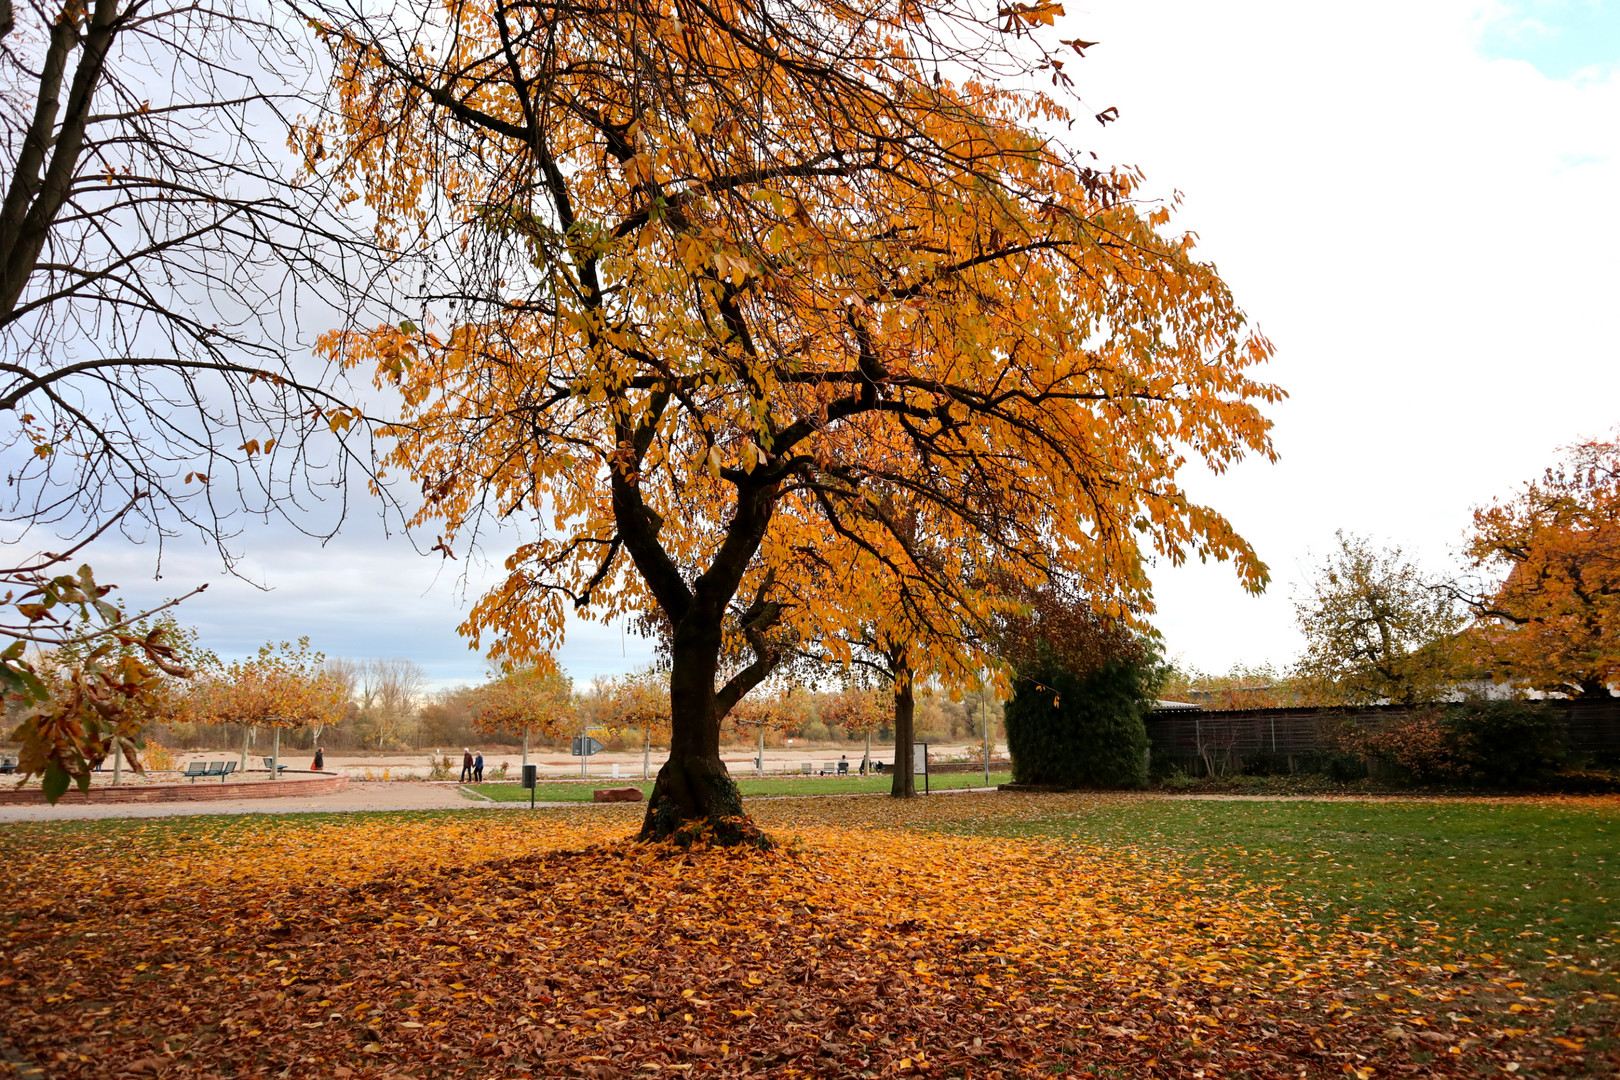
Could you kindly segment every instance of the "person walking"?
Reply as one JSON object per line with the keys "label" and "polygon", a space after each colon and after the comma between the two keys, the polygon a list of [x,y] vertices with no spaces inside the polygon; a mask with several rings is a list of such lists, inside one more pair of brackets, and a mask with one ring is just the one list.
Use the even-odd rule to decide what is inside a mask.
{"label": "person walking", "polygon": [[481,750],[475,756],[473,768],[474,774],[474,782],[483,782],[484,760]]}
{"label": "person walking", "polygon": [[470,748],[464,748],[460,783],[467,783],[472,779],[473,773],[474,760]]}
{"label": "person walking", "polygon": [[315,749],[315,753],[311,768],[314,771],[324,771],[324,757],[322,748],[318,746]]}

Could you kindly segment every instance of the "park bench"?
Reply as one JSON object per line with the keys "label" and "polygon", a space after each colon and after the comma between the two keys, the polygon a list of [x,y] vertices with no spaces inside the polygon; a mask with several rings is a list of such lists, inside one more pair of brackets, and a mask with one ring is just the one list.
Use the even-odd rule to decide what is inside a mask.
{"label": "park bench", "polygon": [[188,764],[183,776],[192,782],[197,778],[208,774],[208,766],[206,762],[200,761],[193,761]]}
{"label": "park bench", "polygon": [[849,773],[849,762],[846,760],[840,760],[837,765],[837,773],[841,776],[847,776]]}
{"label": "park bench", "polygon": [[[275,759],[271,757],[262,758],[265,770],[271,770],[274,766]],[[290,766],[284,765],[280,765],[275,771],[284,771]]]}
{"label": "park bench", "polygon": [[804,762],[801,767],[804,775],[809,775],[814,773],[814,767],[812,763],[808,762]]}
{"label": "park bench", "polygon": [[237,761],[219,761],[209,763],[206,769],[200,775],[204,777],[219,777],[222,782],[236,769]]}
{"label": "park bench", "polygon": [[17,760],[12,757],[4,757],[0,759],[0,774],[11,774],[15,772],[17,767]]}

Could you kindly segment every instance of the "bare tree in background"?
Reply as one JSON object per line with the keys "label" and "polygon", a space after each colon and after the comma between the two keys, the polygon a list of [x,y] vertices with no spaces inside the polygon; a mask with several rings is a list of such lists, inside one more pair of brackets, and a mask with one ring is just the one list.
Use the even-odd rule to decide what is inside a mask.
{"label": "bare tree in background", "polygon": [[[355,711],[354,701],[359,683],[361,664],[351,659],[343,657],[328,657],[325,661],[323,671],[332,681],[342,688],[344,700],[348,705],[351,712]],[[312,724],[311,729],[313,742],[318,746],[325,724]]]}
{"label": "bare tree in background", "polygon": [[426,671],[414,661],[399,658],[365,660],[359,667],[359,699],[361,715],[369,722],[378,749],[386,749],[388,744],[402,738],[416,719],[418,701],[427,683]]}
{"label": "bare tree in background", "polygon": [[[121,526],[133,536],[201,532],[225,554],[238,516],[280,514],[305,530],[327,535],[342,515],[345,466],[360,458],[350,444],[362,418],[333,371],[315,365],[298,321],[300,307],[350,311],[356,290],[372,283],[370,245],[320,188],[292,182],[299,163],[287,149],[291,122],[314,109],[304,91],[325,88],[302,26],[248,0],[32,0],[0,0],[0,460],[7,474],[0,514],[24,534],[41,524],[70,537],[96,528],[129,509]],[[309,513],[328,500],[339,513]]]}

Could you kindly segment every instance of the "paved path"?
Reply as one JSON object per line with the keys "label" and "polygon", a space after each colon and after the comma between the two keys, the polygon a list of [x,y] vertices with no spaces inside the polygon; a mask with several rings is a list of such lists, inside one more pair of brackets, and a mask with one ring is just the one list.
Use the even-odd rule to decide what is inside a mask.
{"label": "paved path", "polygon": [[[338,793],[313,797],[215,801],[194,803],[169,803],[0,807],[0,823],[37,821],[194,816],[218,814],[348,812],[402,810],[466,809],[480,810],[528,807],[528,803],[499,803],[464,797],[454,785],[422,783],[351,783]],[[542,802],[539,806],[588,806],[597,804]]]}

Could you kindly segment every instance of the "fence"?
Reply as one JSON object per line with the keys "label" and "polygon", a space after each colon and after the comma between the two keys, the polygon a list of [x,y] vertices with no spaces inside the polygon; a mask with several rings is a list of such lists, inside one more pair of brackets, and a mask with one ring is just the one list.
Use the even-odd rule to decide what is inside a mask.
{"label": "fence", "polygon": [[[1309,760],[1332,750],[1324,733],[1345,723],[1377,728],[1396,724],[1434,706],[1385,705],[1364,707],[1288,708],[1230,710],[1175,709],[1155,710],[1146,721],[1154,761],[1169,761],[1189,774],[1204,775],[1243,771],[1245,764],[1264,756],[1272,768],[1301,771],[1310,767]],[[1550,701],[1543,703],[1562,712],[1566,721],[1565,745],[1573,754],[1600,760],[1620,759],[1620,697],[1602,701]]]}

